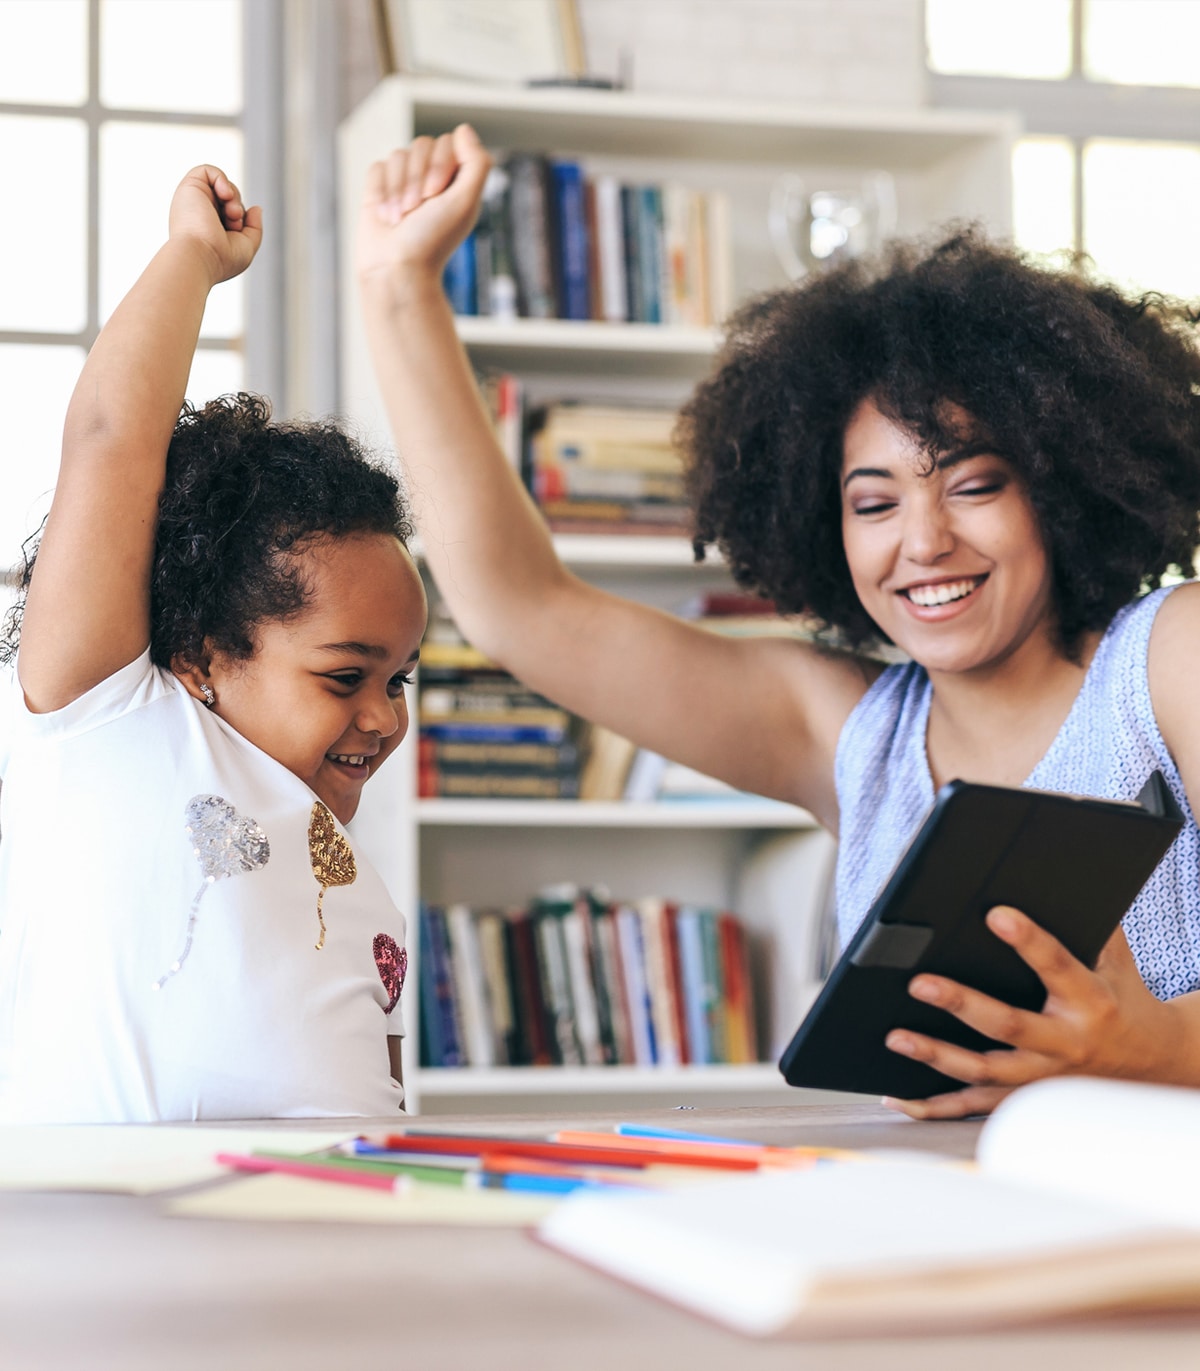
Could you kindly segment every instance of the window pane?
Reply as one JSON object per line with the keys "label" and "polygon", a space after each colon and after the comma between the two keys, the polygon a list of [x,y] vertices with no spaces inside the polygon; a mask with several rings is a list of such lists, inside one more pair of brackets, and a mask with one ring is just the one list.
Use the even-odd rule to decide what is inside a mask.
{"label": "window pane", "polygon": [[936,72],[1052,79],[1068,77],[1072,69],[1071,0],[926,0],[926,38],[929,67]]}
{"label": "window pane", "polygon": [[2,0],[0,7],[0,101],[16,103],[82,105],[87,97],[87,0],[58,0],[52,4],[44,0]]}
{"label": "window pane", "polygon": [[1013,191],[1014,239],[1018,246],[1038,254],[1049,254],[1075,246],[1075,163],[1072,142],[1067,138],[1031,137],[1018,140],[1013,157]]}
{"label": "window pane", "polygon": [[1084,208],[1083,245],[1102,273],[1123,284],[1189,298],[1200,297],[1200,254],[1197,250],[1196,226],[1200,221],[1200,146],[1116,140],[1094,140],[1085,145],[1083,163]]}
{"label": "window pane", "polygon": [[193,405],[200,405],[218,396],[237,392],[244,387],[244,367],[241,353],[232,350],[198,349],[194,357],[185,396]]}
{"label": "window pane", "polygon": [[1083,14],[1083,73],[1092,79],[1125,84],[1183,86],[1200,86],[1200,0],[1085,0]]}
{"label": "window pane", "polygon": [[[240,186],[242,182],[242,131],[226,127],[121,123],[111,120],[102,126],[100,140],[100,306],[102,319],[108,317],[167,236],[168,210],[175,187],[191,167],[204,162],[220,166]],[[243,285],[236,279],[218,286],[210,295],[202,332],[205,337],[238,337],[243,329]]]}
{"label": "window pane", "polygon": [[0,115],[0,161],[8,185],[18,191],[31,210],[28,214],[9,211],[0,217],[0,261],[7,263],[0,295],[0,329],[76,333],[85,328],[87,300],[86,127],[82,120],[48,117]]}
{"label": "window pane", "polygon": [[241,3],[234,0],[104,0],[100,9],[100,99],[108,108],[236,114],[242,109]]}
{"label": "window pane", "polygon": [[63,422],[70,395],[85,357],[82,349],[74,347],[0,344],[0,410],[5,414],[5,459],[0,462],[0,567],[12,567],[19,563],[21,542],[38,528],[49,507],[51,493],[57,477]]}

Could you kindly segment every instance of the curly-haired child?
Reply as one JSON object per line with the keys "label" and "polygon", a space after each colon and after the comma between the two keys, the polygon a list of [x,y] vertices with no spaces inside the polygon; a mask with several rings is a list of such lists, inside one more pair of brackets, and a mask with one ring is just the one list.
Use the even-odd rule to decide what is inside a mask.
{"label": "curly-haired child", "polygon": [[1191,577],[1200,505],[1200,356],[1189,311],[1153,295],[1135,301],[1075,274],[1043,270],[969,232],[927,251],[898,247],[876,265],[853,263],[748,304],[729,321],[724,352],[682,413],[698,550],[717,543],[740,585],[822,619],[853,645],[891,641],[912,660],[887,668],[866,656],[788,641],[725,638],[586,585],[560,565],[544,525],[494,444],[438,280],[443,262],[472,224],[489,158],[465,125],[435,140],[421,138],[372,167],[360,218],[358,252],[365,322],[394,433],[411,472],[415,511],[430,565],[463,631],[483,650],[548,696],[645,746],[746,789],[804,806],[840,837],[836,898],[843,936],[852,933],[943,782],[954,777],[1133,800],[1154,768],[1164,772],[1188,823],[1092,971],[1018,910],[995,908],[987,922],[1041,977],[1049,994],[1042,1013],[1024,1013],[940,977],[917,976],[910,991],[1009,1047],[980,1053],[897,1030],[887,1045],[965,1083],[962,1091],[900,1106],[923,1118],[987,1111],[1011,1088],[1041,1076],[1073,1072],[1200,1085],[1200,838],[1189,797],[1200,803],[1200,589],[1190,585],[1155,588],[1170,569]]}
{"label": "curly-haired child", "polygon": [[394,480],[330,424],[271,424],[266,403],[247,394],[180,410],[209,289],[248,267],[261,241],[261,216],[218,169],[201,165],[187,174],[172,198],[169,238],[107,323],[88,357],[67,413],[59,484],[5,644],[17,667],[3,788],[0,903],[0,1121],[51,1122],[386,1114],[399,1107],[399,1000],[406,964],[403,917],[345,832],[366,782],[394,749],[408,725],[404,692],[426,622],[425,592],[404,544],[411,529]]}

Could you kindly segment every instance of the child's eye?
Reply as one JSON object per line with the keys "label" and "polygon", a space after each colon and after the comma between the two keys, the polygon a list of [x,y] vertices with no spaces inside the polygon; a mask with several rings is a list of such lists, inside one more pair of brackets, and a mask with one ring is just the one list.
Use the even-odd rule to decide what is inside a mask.
{"label": "child's eye", "polygon": [[402,673],[398,673],[397,675],[393,676],[389,682],[389,688],[393,693],[398,694],[402,693],[404,688],[413,684],[413,676]]}
{"label": "child's eye", "polygon": [[327,678],[343,688],[352,689],[358,686],[362,679],[361,672],[328,673]]}

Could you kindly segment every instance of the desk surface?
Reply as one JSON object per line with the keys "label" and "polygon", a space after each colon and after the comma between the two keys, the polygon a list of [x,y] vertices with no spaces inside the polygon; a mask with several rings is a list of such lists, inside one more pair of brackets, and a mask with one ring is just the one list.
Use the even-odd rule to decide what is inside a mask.
{"label": "desk surface", "polygon": [[[1081,1325],[974,1337],[766,1344],[741,1338],[561,1258],[518,1231],[205,1221],[166,1218],[153,1197],[0,1193],[0,1366],[6,1371],[365,1371],[394,1367],[412,1371],[739,1371],[1052,1371],[1200,1368],[1200,1318]],[[978,1123],[913,1123],[874,1107],[847,1105],[643,1113],[644,1120],[778,1143],[915,1148],[966,1158],[972,1154]],[[486,1120],[472,1116],[471,1129],[538,1131],[582,1120],[543,1116]],[[588,1115],[588,1124],[611,1125],[610,1116]]]}

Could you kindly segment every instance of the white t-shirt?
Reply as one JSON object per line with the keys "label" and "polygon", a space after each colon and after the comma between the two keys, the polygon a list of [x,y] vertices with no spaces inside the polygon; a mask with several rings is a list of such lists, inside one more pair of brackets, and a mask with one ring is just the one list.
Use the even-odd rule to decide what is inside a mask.
{"label": "white t-shirt", "polygon": [[[151,666],[148,652],[62,710],[33,715],[10,677],[0,765],[0,1122],[86,1122],[387,1114],[399,1108],[403,1091],[390,1075],[387,1035],[403,1033],[398,1004],[405,963],[405,924],[377,874],[354,852],[345,832],[305,784],[191,697],[173,675]],[[324,945],[317,951],[321,882]]]}

